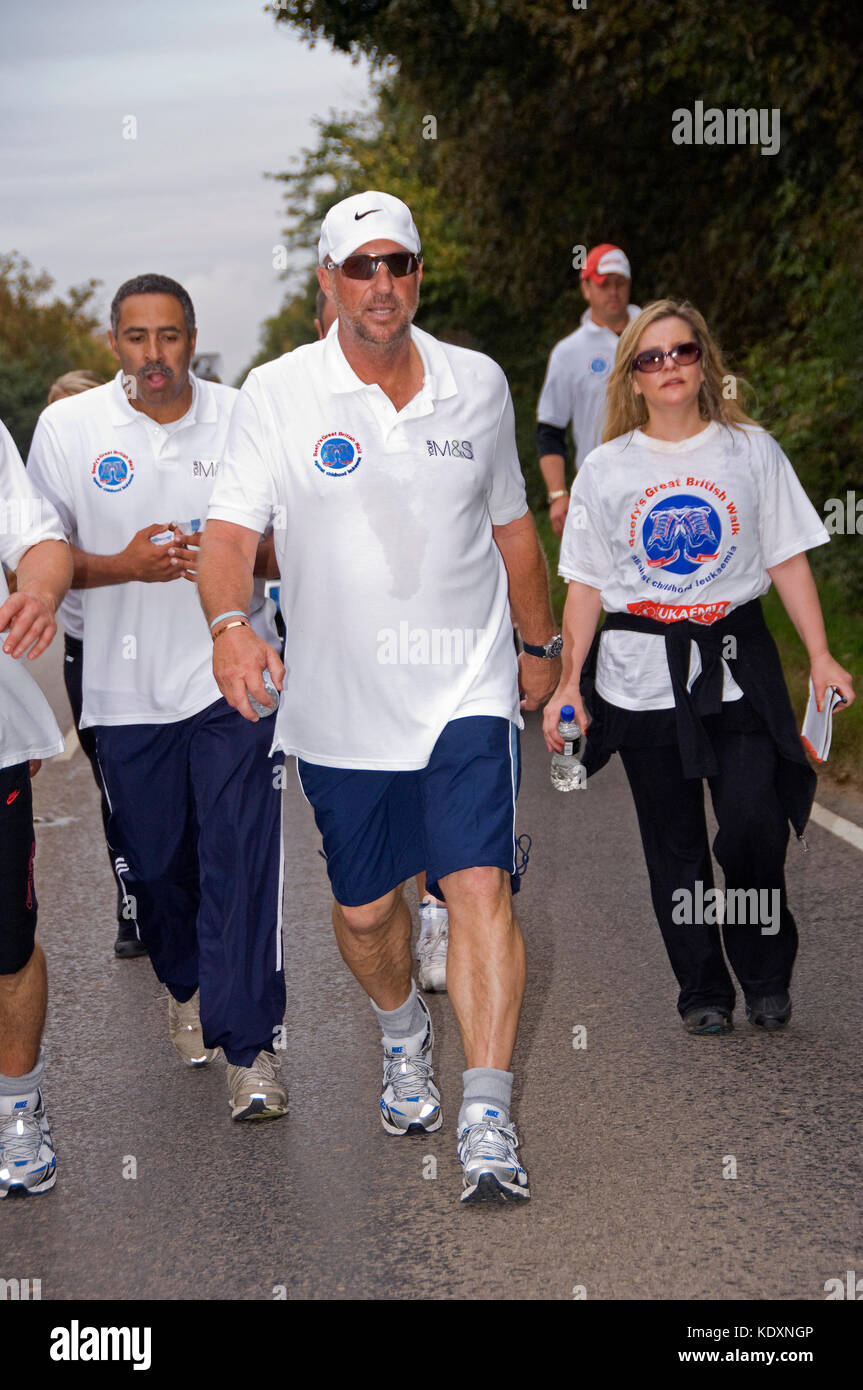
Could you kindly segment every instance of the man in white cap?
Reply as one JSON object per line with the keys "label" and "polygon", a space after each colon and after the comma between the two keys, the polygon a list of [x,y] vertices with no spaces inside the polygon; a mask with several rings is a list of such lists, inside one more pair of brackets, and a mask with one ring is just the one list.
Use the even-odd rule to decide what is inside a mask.
{"label": "man in white cap", "polygon": [[537,408],[537,443],[540,467],[547,487],[550,522],[557,537],[562,535],[570,498],[566,485],[566,428],[571,420],[576,450],[575,469],[579,468],[589,452],[601,443],[608,381],[614,362],[619,335],[641,309],[628,303],[631,280],[631,266],[622,249],[608,242],[592,247],[580,272],[582,293],[587,303],[579,328],[553,346]]}
{"label": "man in white cap", "polygon": [[[468,1063],[458,1126],[464,1201],[529,1196],[511,1117],[512,1058],[524,985],[524,945],[511,900],[516,869],[515,803],[518,781],[519,676],[513,650],[509,602],[533,651],[520,659],[521,708],[536,708],[549,696],[558,668],[559,641],[552,618],[545,565],[528,508],[516,451],[512,403],[503,373],[488,357],[440,342],[413,326],[422,274],[420,238],[407,206],[388,194],[371,191],[342,200],[324,218],[319,245],[319,282],[339,315],[326,338],[252,371],[240,394],[209,512],[199,574],[200,596],[214,631],[214,674],[228,702],[254,719],[245,691],[266,666],[282,691],[273,746],[296,755],[301,785],[321,830],[334,899],[333,922],[341,955],[369,996],[383,1033],[384,1074],[379,1116],[388,1135],[429,1134],[442,1126],[440,1096],[433,1079],[431,1016],[411,977],[410,918],[401,885],[421,869],[450,910],[449,988]],[[275,651],[253,633],[246,618],[258,534],[273,521],[287,633],[287,674]]]}

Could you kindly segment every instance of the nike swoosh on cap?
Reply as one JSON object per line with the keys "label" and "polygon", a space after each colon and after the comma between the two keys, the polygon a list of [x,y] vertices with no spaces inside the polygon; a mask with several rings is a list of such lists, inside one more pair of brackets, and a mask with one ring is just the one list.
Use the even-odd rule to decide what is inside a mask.
{"label": "nike swoosh on cap", "polygon": [[360,220],[366,216],[378,211],[381,211],[381,209],[372,209],[362,213],[355,212],[355,220]]}

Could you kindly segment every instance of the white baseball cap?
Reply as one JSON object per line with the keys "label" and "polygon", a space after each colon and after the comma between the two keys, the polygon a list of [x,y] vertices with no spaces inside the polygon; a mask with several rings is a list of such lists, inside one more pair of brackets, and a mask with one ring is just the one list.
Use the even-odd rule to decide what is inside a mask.
{"label": "white baseball cap", "polygon": [[343,199],[330,209],[322,222],[318,250],[319,264],[323,265],[329,259],[338,264],[367,242],[378,240],[391,240],[416,255],[420,255],[421,247],[420,238],[409,209],[403,201],[387,193],[372,190]]}

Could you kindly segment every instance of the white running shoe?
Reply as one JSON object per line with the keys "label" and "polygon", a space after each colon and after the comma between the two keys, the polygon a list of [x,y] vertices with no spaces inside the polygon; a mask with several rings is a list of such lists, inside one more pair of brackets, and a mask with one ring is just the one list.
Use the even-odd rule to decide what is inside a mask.
{"label": "white running shoe", "polygon": [[432,1021],[424,1001],[418,999],[427,1020],[424,1031],[404,1040],[383,1039],[384,1052],[383,1087],[380,1103],[381,1121],[386,1133],[396,1136],[431,1133],[441,1128],[442,1122],[439,1092],[432,1081],[434,1075],[432,1061],[433,1035]]}
{"label": "white running shoe", "polygon": [[169,1032],[171,1041],[186,1066],[196,1068],[206,1065],[214,1059],[219,1049],[205,1048],[199,1012],[199,990],[186,1003],[179,1003],[168,990],[169,1010]]}
{"label": "white running shoe", "polygon": [[527,1175],[517,1157],[518,1139],[512,1122],[502,1123],[502,1111],[477,1102],[467,1107],[465,1121],[459,1132],[458,1151],[464,1174],[463,1190],[459,1199],[463,1202],[525,1200],[530,1198]]}
{"label": "white running shoe", "polygon": [[56,1159],[41,1093],[37,1091],[30,1095],[12,1097],[0,1096],[0,1199],[13,1195],[31,1195],[43,1193],[53,1188],[56,1178]]}
{"label": "white running shoe", "polygon": [[228,1064],[227,1071],[230,1104],[233,1120],[257,1120],[277,1118],[286,1114],[289,1108],[288,1093],[276,1076],[280,1061],[273,1053],[261,1050],[249,1068]]}
{"label": "white running shoe", "polygon": [[416,946],[416,957],[419,963],[418,980],[421,989],[428,992],[446,992],[446,967],[448,944],[448,912],[445,906],[432,899],[427,899],[419,904],[420,933]]}

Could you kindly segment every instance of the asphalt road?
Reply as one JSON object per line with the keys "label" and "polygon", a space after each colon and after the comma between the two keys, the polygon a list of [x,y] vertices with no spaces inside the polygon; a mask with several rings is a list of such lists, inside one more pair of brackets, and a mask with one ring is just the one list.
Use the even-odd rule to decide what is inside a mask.
{"label": "asphalt road", "polygon": [[[41,1278],[42,1299],[573,1299],[825,1299],[824,1282],[863,1268],[859,1207],[861,1180],[859,1041],[861,1030],[860,852],[813,825],[808,856],[792,844],[787,877],[802,940],[794,982],[794,1018],[786,1033],[766,1035],[748,1026],[739,1005],[731,1037],[689,1038],[674,1008],[676,989],[652,915],[632,804],[617,759],[584,791],[563,796],[552,789],[536,716],[525,734],[520,828],[533,836],[533,852],[518,906],[528,948],[528,989],[515,1061],[515,1107],[533,1198],[521,1207],[462,1208],[454,1131],[463,1058],[449,999],[431,996],[445,1126],[426,1139],[390,1139],[378,1124],[380,1050],[372,1012],[337,954],[329,919],[329,891],[310,810],[289,776],[286,815],[287,1046],[283,1067],[293,1107],[287,1119],[255,1126],[230,1121],[223,1062],[197,1073],[183,1068],[168,1041],[165,997],[146,959],[122,963],[113,957],[113,892],[89,767],[81,753],[46,765],[34,784],[38,825],[37,886],[50,981],[46,1097],[58,1154],[58,1181],[52,1193],[0,1208],[3,1277]],[[60,685],[60,641],[37,667],[64,729],[71,723]],[[585,1028],[586,1047],[574,1048],[575,1027]]]}

